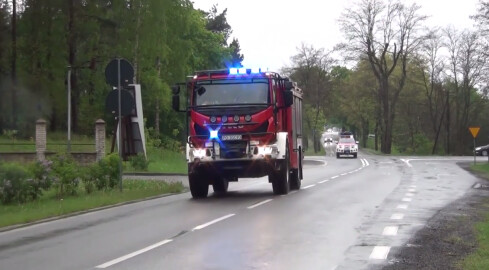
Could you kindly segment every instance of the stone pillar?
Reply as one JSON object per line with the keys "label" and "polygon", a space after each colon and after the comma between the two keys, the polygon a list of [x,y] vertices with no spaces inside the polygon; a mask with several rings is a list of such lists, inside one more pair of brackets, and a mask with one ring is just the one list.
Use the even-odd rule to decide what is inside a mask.
{"label": "stone pillar", "polygon": [[98,119],[95,124],[95,137],[96,157],[97,161],[101,160],[105,155],[105,142],[106,136],[105,125],[105,121],[101,119]]}
{"label": "stone pillar", "polygon": [[46,126],[47,122],[43,119],[40,119],[36,121],[36,132],[35,136],[36,138],[35,144],[36,142],[36,150],[37,158],[40,162],[41,161],[45,160],[46,145],[47,141],[46,137]]}

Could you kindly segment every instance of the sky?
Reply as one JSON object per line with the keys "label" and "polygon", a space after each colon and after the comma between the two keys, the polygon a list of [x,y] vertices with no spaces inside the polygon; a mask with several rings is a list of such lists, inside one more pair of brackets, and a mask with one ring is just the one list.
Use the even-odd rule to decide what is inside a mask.
{"label": "sky", "polygon": [[[244,58],[243,65],[247,67],[266,67],[273,71],[278,71],[285,66],[290,66],[290,58],[297,53],[297,49],[302,43],[312,45],[316,48],[323,48],[327,51],[332,49],[336,45],[344,40],[338,23],[338,19],[346,8],[354,4],[357,0],[244,0],[240,1],[232,0],[194,0],[194,7],[207,11],[216,3],[220,12],[227,7],[227,19],[233,30],[232,37],[238,38]],[[472,28],[474,23],[469,17],[475,13],[479,0],[412,0],[403,2],[409,3],[413,1],[422,6],[420,13],[429,16],[426,22],[426,26],[446,26],[451,25],[458,29]]]}

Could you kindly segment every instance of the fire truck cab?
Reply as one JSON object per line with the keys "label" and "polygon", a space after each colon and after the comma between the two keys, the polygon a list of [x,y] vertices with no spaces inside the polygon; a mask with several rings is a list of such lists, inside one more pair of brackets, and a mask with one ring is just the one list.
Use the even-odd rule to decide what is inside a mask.
{"label": "fire truck cab", "polygon": [[180,86],[174,86],[172,103],[174,110],[187,113],[187,131],[186,154],[190,191],[194,198],[208,197],[208,185],[212,185],[215,193],[223,193],[227,191],[229,183],[243,178],[268,176],[268,180],[272,185],[274,194],[287,194],[290,189],[299,189],[301,184],[303,156],[302,139],[302,91],[294,82],[275,73],[262,69],[232,68],[233,69],[198,71],[185,83],[187,107],[180,110]]}

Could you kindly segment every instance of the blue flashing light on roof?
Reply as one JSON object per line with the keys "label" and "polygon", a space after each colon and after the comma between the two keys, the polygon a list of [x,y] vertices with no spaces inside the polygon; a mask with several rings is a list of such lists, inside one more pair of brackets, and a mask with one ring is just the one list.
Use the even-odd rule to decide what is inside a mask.
{"label": "blue flashing light on roof", "polygon": [[238,69],[236,68],[230,68],[229,70],[229,74],[233,75],[237,75],[238,73]]}
{"label": "blue flashing light on roof", "polygon": [[255,74],[260,73],[260,68],[252,68],[251,71],[252,74]]}
{"label": "blue flashing light on roof", "polygon": [[238,74],[247,74],[247,72],[246,68],[239,68],[238,72],[240,73]]}

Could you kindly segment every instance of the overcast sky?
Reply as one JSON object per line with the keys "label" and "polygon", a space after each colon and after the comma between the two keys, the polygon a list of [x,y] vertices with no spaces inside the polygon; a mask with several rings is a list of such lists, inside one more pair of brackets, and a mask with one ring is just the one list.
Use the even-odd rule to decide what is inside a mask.
{"label": "overcast sky", "polygon": [[[219,13],[227,7],[227,19],[233,30],[232,36],[238,38],[241,46],[241,51],[245,57],[243,65],[247,67],[257,66],[266,67],[273,71],[277,71],[284,66],[290,65],[290,57],[297,53],[297,48],[302,42],[312,45],[316,48],[332,49],[334,45],[344,40],[339,28],[338,19],[346,7],[357,1],[355,0],[245,0],[240,1],[232,0],[194,0],[194,7],[207,11],[211,8],[213,4],[218,4]],[[425,24],[432,26],[445,26],[452,25],[456,28],[461,29],[473,27],[473,21],[468,17],[475,13],[479,0],[414,0],[422,6],[421,13],[430,17]]]}

